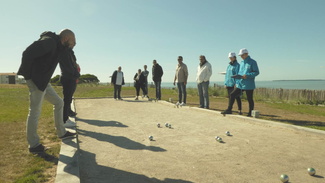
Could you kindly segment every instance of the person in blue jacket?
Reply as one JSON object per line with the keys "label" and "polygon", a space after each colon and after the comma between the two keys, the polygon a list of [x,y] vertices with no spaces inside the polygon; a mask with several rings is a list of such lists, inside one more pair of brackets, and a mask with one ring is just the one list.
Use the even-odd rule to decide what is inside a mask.
{"label": "person in blue jacket", "polygon": [[[236,81],[237,79],[232,76],[238,75],[239,70],[240,66],[236,58],[236,53],[232,52],[228,54],[230,61],[226,71],[225,77],[225,81],[224,83],[226,88],[227,88],[229,100],[230,100],[230,95],[233,91],[235,89]],[[238,112],[241,116],[242,113],[241,111],[242,109],[242,105],[240,95],[238,95],[235,99],[237,102],[238,108]],[[231,114],[231,111],[230,112]]]}
{"label": "person in blue jacket", "polygon": [[224,112],[223,110],[222,114],[231,114],[232,110],[232,107],[236,98],[237,97],[241,95],[243,91],[246,92],[247,99],[249,104],[249,111],[247,116],[251,117],[252,111],[254,108],[253,93],[256,86],[255,85],[255,77],[259,75],[259,69],[256,61],[251,58],[248,54],[248,49],[244,48],[239,51],[239,55],[243,60],[240,64],[238,75],[232,76],[234,78],[238,78],[238,80],[236,80],[236,87],[230,95],[229,104],[228,102],[228,107]]}

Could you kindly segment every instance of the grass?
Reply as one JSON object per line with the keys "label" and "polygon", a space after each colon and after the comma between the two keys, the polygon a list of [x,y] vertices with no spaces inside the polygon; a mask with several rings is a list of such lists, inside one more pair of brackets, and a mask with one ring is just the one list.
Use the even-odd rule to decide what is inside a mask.
{"label": "grass", "polygon": [[[39,122],[38,132],[41,138],[42,143],[51,148],[48,153],[48,156],[43,157],[31,155],[28,151],[26,137],[25,123],[28,112],[29,99],[28,94],[28,88],[23,85],[0,85],[0,154],[1,158],[0,165],[0,183],[7,182],[54,182],[60,147],[60,141],[57,137],[55,131],[53,117],[53,108],[50,103],[44,102]],[[325,107],[308,105],[298,105],[295,103],[286,103],[282,101],[272,101],[262,100],[260,96],[255,96],[255,108],[261,111],[261,118],[274,121],[313,128],[321,130],[325,130]],[[83,84],[78,86],[74,96],[77,98],[86,98],[109,97],[113,96],[113,86],[89,84]],[[209,88],[210,96],[210,109],[219,111],[224,110],[227,106],[228,102],[226,90],[221,88],[217,89]],[[197,88],[188,88],[187,104],[191,106],[198,106]],[[178,94],[176,89],[162,89],[162,99],[168,101],[170,97],[174,103],[177,102]],[[135,96],[135,87],[122,87],[122,97],[130,97]],[[243,111],[247,113],[247,102],[244,94],[243,101]],[[156,91],[152,88],[149,88],[149,96],[154,97]],[[62,96],[62,87],[55,86],[55,90]]]}
{"label": "grass", "polygon": [[28,112],[29,100],[27,87],[20,85],[0,85],[0,154],[1,158],[0,165],[0,182],[47,182],[54,180],[53,173],[47,173],[48,169],[53,169],[55,173],[60,146],[60,140],[56,137],[53,118],[53,106],[47,102],[44,102],[40,119],[38,131],[43,144],[44,143],[49,147],[51,147],[48,157],[35,157],[28,152],[28,145],[26,139],[26,124],[25,124]]}

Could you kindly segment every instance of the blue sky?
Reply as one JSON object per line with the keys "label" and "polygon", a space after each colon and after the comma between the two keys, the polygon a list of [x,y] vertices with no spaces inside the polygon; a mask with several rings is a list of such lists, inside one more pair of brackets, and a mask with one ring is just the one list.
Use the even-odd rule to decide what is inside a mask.
{"label": "blue sky", "polygon": [[[126,81],[131,82],[138,68],[142,69],[144,64],[148,65],[151,73],[152,62],[155,58],[164,70],[163,82],[172,82],[174,75],[178,56],[182,55],[189,70],[189,81],[195,81],[196,72],[200,55],[205,55],[208,61],[212,64],[213,70],[211,81],[222,81],[225,77],[217,73],[225,71],[228,64],[228,53],[232,51],[238,52],[242,48],[247,48],[252,58],[256,60],[260,69],[260,75],[255,79],[261,81],[283,79],[325,79],[325,60],[323,55],[325,48],[325,21],[324,0],[247,0],[243,1],[235,0],[114,0],[58,0],[54,1],[42,0],[19,1],[15,0],[1,0],[0,13],[1,11],[0,72],[17,72],[21,59],[21,55],[25,48],[40,36],[38,35],[44,31],[53,31],[58,33],[62,28],[69,28],[76,33],[77,44],[74,50],[81,68],[82,74],[95,74],[103,82],[109,81],[109,77],[118,66],[122,66]],[[59,66],[54,75],[60,73]]]}

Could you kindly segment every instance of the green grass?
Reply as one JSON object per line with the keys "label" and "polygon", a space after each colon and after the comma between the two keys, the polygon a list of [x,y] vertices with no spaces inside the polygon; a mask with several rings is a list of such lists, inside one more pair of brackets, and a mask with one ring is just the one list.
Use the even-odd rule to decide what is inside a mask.
{"label": "green grass", "polygon": [[60,148],[60,141],[56,136],[53,118],[53,107],[50,103],[46,102],[43,103],[42,111],[39,122],[38,132],[41,138],[41,142],[46,144],[51,143],[49,154],[51,155],[52,161],[47,158],[35,157],[28,152],[28,146],[26,138],[26,121],[29,105],[29,94],[27,86],[17,85],[0,85],[0,154],[1,158],[0,169],[1,174],[0,177],[0,182],[47,182],[50,176],[46,170],[53,168],[57,163],[57,159]]}
{"label": "green grass", "polygon": [[325,117],[324,108],[325,107],[321,107],[313,105],[303,105],[305,104],[300,105],[287,103],[282,103],[276,102],[278,103],[269,103],[268,106],[274,108],[281,109],[287,111],[296,112],[301,114],[305,114],[319,116]]}

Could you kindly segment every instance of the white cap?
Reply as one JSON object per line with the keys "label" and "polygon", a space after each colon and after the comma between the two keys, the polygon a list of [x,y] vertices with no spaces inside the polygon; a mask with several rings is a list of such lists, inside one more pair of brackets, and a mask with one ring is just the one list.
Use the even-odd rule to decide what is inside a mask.
{"label": "white cap", "polygon": [[241,48],[238,55],[240,56],[246,53],[248,53],[248,50],[246,48],[242,48],[242,50]]}
{"label": "white cap", "polygon": [[229,58],[234,57],[236,57],[236,53],[234,52],[230,52],[228,55]]}

